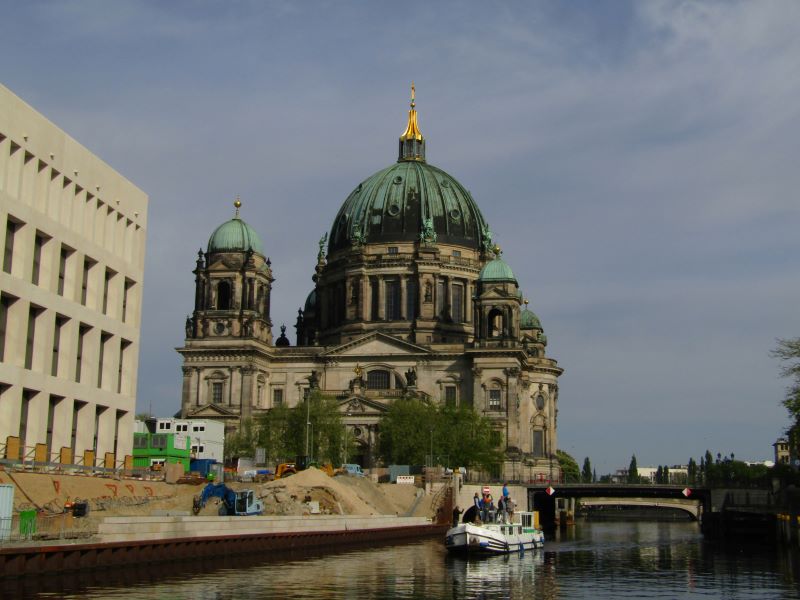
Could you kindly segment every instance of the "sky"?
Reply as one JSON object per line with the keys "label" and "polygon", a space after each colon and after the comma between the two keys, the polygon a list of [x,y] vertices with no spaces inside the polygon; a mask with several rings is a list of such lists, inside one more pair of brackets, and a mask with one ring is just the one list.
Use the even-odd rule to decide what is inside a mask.
{"label": "sky", "polygon": [[800,201],[800,3],[793,1],[535,1],[517,2],[179,1],[0,1],[0,81],[150,196],[137,407],[164,416],[179,410],[184,322],[193,307],[195,258],[214,229],[233,215],[232,200],[242,197],[242,217],[259,232],[274,269],[272,320],[292,333],[297,310],[311,289],[318,241],[329,228],[341,204],[361,180],[396,161],[397,141],[405,126],[411,80],[416,84],[420,128],[426,137],[428,162],[449,172],[471,191],[548,336],[548,354],[561,365],[558,425],[559,446],[581,462],[588,456],[599,475],[627,467],[633,454],[640,466],[684,464],[709,450],[745,460],[771,459],[773,443],[789,424],[781,403],[787,385],[770,353],[779,338],[800,336]]}

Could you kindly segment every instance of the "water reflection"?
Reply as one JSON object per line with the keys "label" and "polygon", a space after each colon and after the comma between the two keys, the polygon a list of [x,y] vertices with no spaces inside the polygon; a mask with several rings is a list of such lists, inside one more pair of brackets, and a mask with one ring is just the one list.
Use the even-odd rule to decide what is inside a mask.
{"label": "water reflection", "polygon": [[798,554],[761,547],[705,543],[694,523],[613,523],[580,524],[548,541],[545,549],[518,555],[471,560],[447,556],[439,537],[405,544],[353,549],[335,553],[286,553],[189,562],[176,562],[62,576],[1,581],[0,595],[13,598],[155,598],[212,600],[270,598],[331,598],[533,599],[646,597],[651,598],[798,598]]}

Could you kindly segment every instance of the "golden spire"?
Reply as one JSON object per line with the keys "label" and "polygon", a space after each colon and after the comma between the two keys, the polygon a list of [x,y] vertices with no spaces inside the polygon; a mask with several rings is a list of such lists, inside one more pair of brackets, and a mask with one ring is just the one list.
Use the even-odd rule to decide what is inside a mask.
{"label": "golden spire", "polygon": [[413,140],[422,141],[423,137],[419,129],[417,122],[417,113],[415,109],[415,86],[412,81],[411,88],[411,97],[410,108],[408,116],[408,122],[407,127],[403,134],[400,137],[400,141]]}
{"label": "golden spire", "polygon": [[234,200],[235,212],[235,217],[239,218],[239,210],[242,204],[240,200],[240,198],[238,194],[237,194],[235,202]]}

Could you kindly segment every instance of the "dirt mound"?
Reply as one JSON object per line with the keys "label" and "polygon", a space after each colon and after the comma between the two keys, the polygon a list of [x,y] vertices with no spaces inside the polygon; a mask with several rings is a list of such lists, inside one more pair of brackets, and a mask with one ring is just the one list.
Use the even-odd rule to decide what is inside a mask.
{"label": "dirt mound", "polygon": [[[65,505],[82,499],[89,504],[89,516],[81,521],[89,528],[107,516],[147,516],[159,512],[190,514],[193,497],[202,491],[203,486],[167,484],[163,482],[112,479],[79,475],[46,474],[0,471],[0,483],[15,484],[14,511],[37,509],[41,516],[63,514]],[[242,483],[227,483],[233,490],[252,489],[263,502],[265,515],[306,515],[311,513],[313,503],[318,503],[320,514],[371,515],[405,515],[414,507],[413,516],[427,516],[428,505],[418,500],[419,489],[411,485],[377,484],[368,478],[348,476],[331,477],[316,468],[310,468],[289,477],[264,484]],[[206,505],[200,515],[218,515],[219,504],[216,499]]]}

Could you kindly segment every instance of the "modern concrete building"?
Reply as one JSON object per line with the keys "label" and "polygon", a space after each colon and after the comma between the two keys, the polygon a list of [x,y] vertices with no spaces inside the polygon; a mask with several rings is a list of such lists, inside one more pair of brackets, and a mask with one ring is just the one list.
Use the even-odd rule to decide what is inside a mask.
{"label": "modern concrete building", "polygon": [[25,457],[66,462],[105,464],[131,454],[136,392],[148,199],[144,193],[2,85],[0,89],[0,237],[3,255],[0,273],[0,443],[11,457],[18,442]]}
{"label": "modern concrete building", "polygon": [[428,163],[413,97],[396,162],[361,181],[345,200],[320,244],[316,262],[311,269],[314,286],[298,313],[296,346],[291,345],[284,328],[273,343],[270,305],[274,271],[259,234],[241,218],[238,199],[234,217],[217,227],[198,257],[194,271],[196,287],[193,312],[187,320],[185,345],[178,349],[184,360],[181,417],[216,419],[235,429],[243,419],[261,414],[280,404],[297,406],[312,387],[338,399],[344,422],[358,449],[351,461],[374,467],[380,417],[392,403],[410,397],[456,406],[468,406],[486,417],[501,435],[507,478],[522,472],[551,477],[560,471],[557,456],[558,378],[563,370],[546,353],[547,340],[539,318],[529,309],[516,277],[504,259],[481,212],[468,190],[451,175]]}

